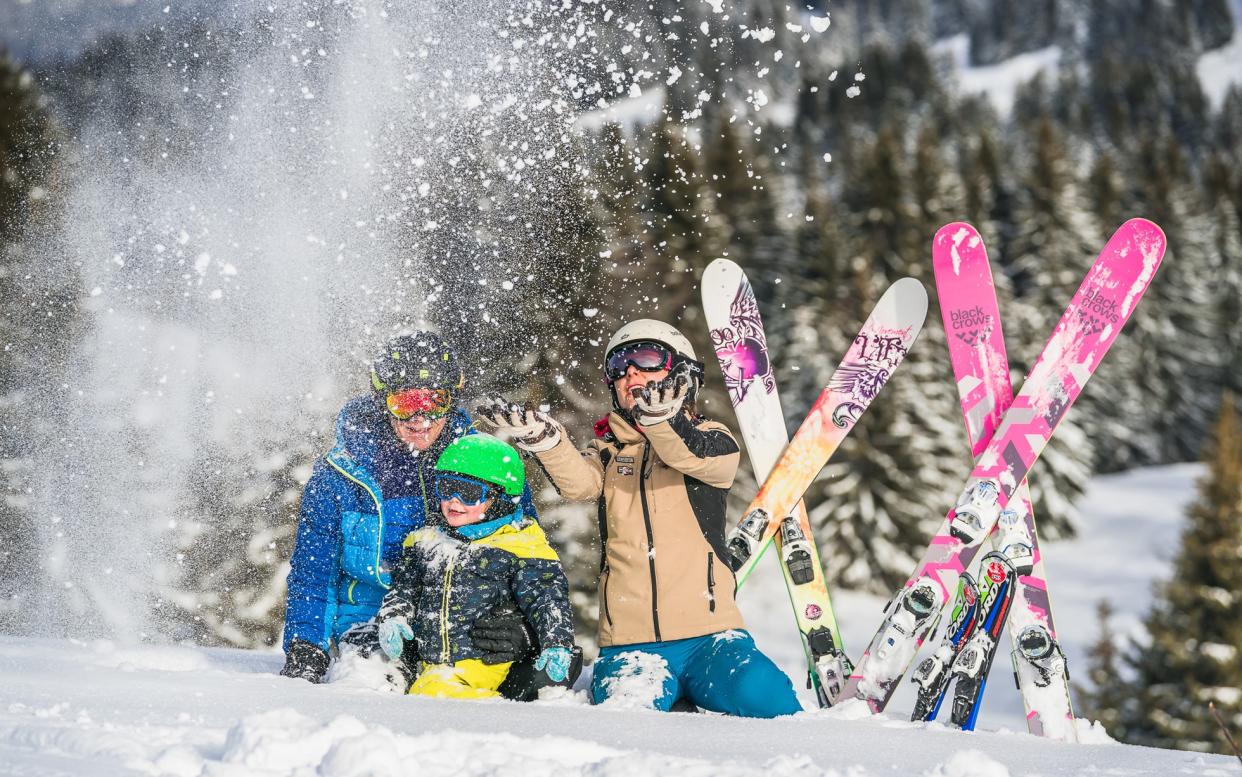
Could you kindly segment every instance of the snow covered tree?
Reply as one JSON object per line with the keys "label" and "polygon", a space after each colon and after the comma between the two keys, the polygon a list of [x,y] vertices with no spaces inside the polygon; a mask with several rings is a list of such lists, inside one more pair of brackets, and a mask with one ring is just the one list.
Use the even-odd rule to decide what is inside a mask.
{"label": "snow covered tree", "polygon": [[1122,709],[1132,699],[1123,681],[1120,669],[1121,653],[1117,635],[1112,626],[1113,609],[1107,600],[1099,600],[1096,610],[1096,621],[1101,629],[1099,635],[1088,651],[1088,660],[1085,675],[1090,685],[1073,684],[1074,693],[1077,698],[1076,711],[1078,715],[1100,722],[1110,734],[1116,732]]}
{"label": "snow covered tree", "polygon": [[1219,343],[1219,378],[1211,381],[1242,397],[1242,377],[1237,366],[1242,363],[1242,220],[1233,204],[1227,201],[1220,201],[1213,211],[1218,280],[1214,290],[1215,304],[1215,318],[1218,323]]}
{"label": "snow covered tree", "polygon": [[[1049,117],[1039,118],[1031,132],[1017,189],[1021,193],[1013,214],[1012,236],[1005,251],[992,258],[1013,288],[1016,303],[1004,309],[1010,369],[1026,375],[1103,244],[1073,172],[1075,164],[1066,140]],[[1082,431],[1083,419],[1071,413],[1062,423],[1031,475],[1030,487],[1042,530],[1049,536],[1072,530],[1073,505],[1091,471],[1093,443]],[[1014,379],[1015,392],[1021,389],[1021,377]]]}
{"label": "snow covered tree", "polygon": [[[301,495],[315,459],[331,444],[322,430],[295,427],[277,439],[248,438],[250,457],[242,456],[236,438],[228,448],[212,441],[201,445],[199,473],[188,483],[188,502],[177,524],[175,576],[162,592],[173,607],[164,613],[167,631],[173,638],[193,640],[194,644],[260,648],[278,646],[285,603],[285,585],[296,528]],[[304,426],[312,415],[299,418]]]}
{"label": "snow covered tree", "polygon": [[49,518],[36,514],[29,482],[34,474],[32,427],[57,421],[43,420],[32,409],[32,386],[56,384],[56,370],[65,337],[73,333],[74,307],[67,305],[61,283],[71,287],[76,278],[46,278],[37,273],[40,263],[35,247],[56,245],[48,232],[52,192],[57,172],[54,157],[58,138],[53,119],[31,73],[17,66],[0,48],[0,301],[0,447],[0,633],[18,632],[38,619],[29,595],[38,588],[40,540],[36,521]]}
{"label": "snow covered tree", "polygon": [[1235,399],[1226,393],[1204,460],[1208,469],[1198,485],[1198,497],[1189,510],[1170,579],[1162,584],[1144,624],[1149,642],[1132,646],[1124,660],[1134,675],[1128,688],[1136,703],[1123,705],[1114,734],[1135,744],[1225,753],[1227,748],[1206,708],[1213,701],[1228,724],[1236,729],[1242,722],[1242,598],[1242,428]]}
{"label": "snow covered tree", "polygon": [[[1107,471],[1142,464],[1192,460],[1206,435],[1219,387],[1217,380],[1220,354],[1211,283],[1218,261],[1214,254],[1212,221],[1188,175],[1187,162],[1173,136],[1146,142],[1137,159],[1134,188],[1126,198],[1131,212],[1146,215],[1163,228],[1169,240],[1165,260],[1145,295],[1141,307],[1126,328],[1116,362],[1102,365],[1099,378],[1108,389],[1096,397],[1107,402],[1111,410],[1096,405],[1101,418],[1112,424],[1100,426],[1096,439],[1101,468]],[[1149,420],[1136,430],[1130,420],[1140,416]],[[1143,412],[1141,408],[1158,408],[1157,412]]]}

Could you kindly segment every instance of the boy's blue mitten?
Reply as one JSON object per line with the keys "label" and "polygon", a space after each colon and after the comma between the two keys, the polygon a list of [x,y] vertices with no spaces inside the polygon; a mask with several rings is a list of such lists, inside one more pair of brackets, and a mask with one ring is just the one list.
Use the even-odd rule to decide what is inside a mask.
{"label": "boy's blue mitten", "polygon": [[413,638],[413,630],[403,616],[382,621],[378,627],[378,635],[381,648],[387,657],[394,661],[401,657],[403,650],[403,643]]}
{"label": "boy's blue mitten", "polygon": [[572,658],[570,649],[563,647],[550,647],[541,651],[534,664],[536,671],[543,671],[553,683],[559,684],[565,682],[569,674]]}

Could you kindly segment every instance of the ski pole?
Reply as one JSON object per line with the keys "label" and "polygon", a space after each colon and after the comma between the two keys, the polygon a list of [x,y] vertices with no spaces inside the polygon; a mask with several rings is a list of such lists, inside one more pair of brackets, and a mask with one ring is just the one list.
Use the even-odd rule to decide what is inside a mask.
{"label": "ski pole", "polygon": [[1234,739],[1214,705],[1214,702],[1209,702],[1209,709],[1238,760],[1242,763],[1242,752],[1240,752]]}

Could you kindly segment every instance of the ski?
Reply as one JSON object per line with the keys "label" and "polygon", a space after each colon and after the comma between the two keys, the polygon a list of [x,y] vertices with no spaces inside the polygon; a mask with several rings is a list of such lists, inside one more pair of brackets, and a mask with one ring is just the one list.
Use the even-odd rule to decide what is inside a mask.
{"label": "ski", "polygon": [[[970,224],[954,223],[940,228],[933,241],[933,268],[951,360],[973,458],[980,456],[1014,398],[996,294],[985,245],[977,231]],[[1024,479],[1016,491],[1011,506],[1002,512],[990,538],[994,548],[1004,553],[1013,562],[1019,575],[1008,625],[1015,679],[1023,698],[1030,733],[1076,742],[1074,719],[1063,652],[1057,642],[1048,586],[1028,485]]]}
{"label": "ski", "polygon": [[979,458],[955,507],[947,513],[912,575],[887,608],[884,620],[842,692],[842,698],[864,700],[873,712],[882,712],[934,622],[933,616],[945,606],[962,572],[969,567],[987,536],[1062,419],[1133,312],[1163,258],[1166,241],[1162,231],[1150,221],[1133,218],[1114,234],[1079,287],[1020,391]]}
{"label": "ski", "polygon": [[[753,289],[742,269],[729,259],[716,259],[705,270],[701,284],[702,301],[713,345],[757,481],[765,481],[789,441],[762,322]],[[792,514],[786,516],[772,536],[808,664],[808,687],[814,691],[821,707],[827,707],[853,669],[844,650],[816,544],[813,538],[804,504],[799,500]]]}
{"label": "ski", "polygon": [[927,295],[920,283],[912,278],[903,278],[891,285],[880,299],[822,392],[729,537],[728,544],[739,586],[748,577],[782,521],[793,511],[804,493],[902,361],[920,331],[926,316]]}
{"label": "ski", "polygon": [[995,656],[1001,633],[1011,610],[1017,573],[1013,565],[1003,553],[994,551],[985,555],[981,561],[979,578],[981,582],[977,627],[958,655],[952,667],[949,680],[955,686],[951,712],[951,723],[965,730],[973,730],[977,717],[988,674]]}
{"label": "ski", "polygon": [[951,669],[959,653],[973,634],[977,624],[978,604],[979,600],[977,584],[969,573],[964,573],[959,579],[957,592],[950,613],[950,619],[942,640],[935,650],[918,665],[912,674],[912,681],[919,686],[914,709],[911,716],[911,721],[927,721],[936,719],[948,688]]}

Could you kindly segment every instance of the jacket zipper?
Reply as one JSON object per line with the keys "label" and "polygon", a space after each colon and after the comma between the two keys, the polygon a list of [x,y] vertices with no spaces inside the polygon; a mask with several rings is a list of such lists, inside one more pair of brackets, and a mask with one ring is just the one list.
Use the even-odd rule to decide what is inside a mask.
{"label": "jacket zipper", "polygon": [[714,552],[709,551],[707,555],[707,578],[709,606],[709,611],[714,613],[716,606],[716,602],[714,594],[714,588],[715,584],[714,575]]}
{"label": "jacket zipper", "polygon": [[648,477],[647,468],[650,446],[644,444],[643,451],[642,467],[640,471],[640,496],[648,545],[648,556],[651,584],[651,600],[653,624],[655,641],[662,641],[658,616],[658,595],[653,530],[651,521],[646,488],[646,481]]}
{"label": "jacket zipper", "polygon": [[329,456],[327,460],[333,467],[345,477],[365,490],[371,497],[375,504],[377,509],[378,529],[376,537],[376,553],[373,574],[378,584],[385,589],[391,588],[381,579],[384,518],[381,499],[369,485],[353,475]]}
{"label": "jacket zipper", "polygon": [[440,616],[440,623],[442,647],[441,663],[450,663],[449,616],[449,604],[454,567],[457,560],[457,553],[448,562],[442,594],[442,604]]}
{"label": "jacket zipper", "polygon": [[606,566],[603,573],[605,575],[602,593],[602,607],[604,617],[609,626],[613,625],[608,606],[608,584],[610,580],[610,573]]}

